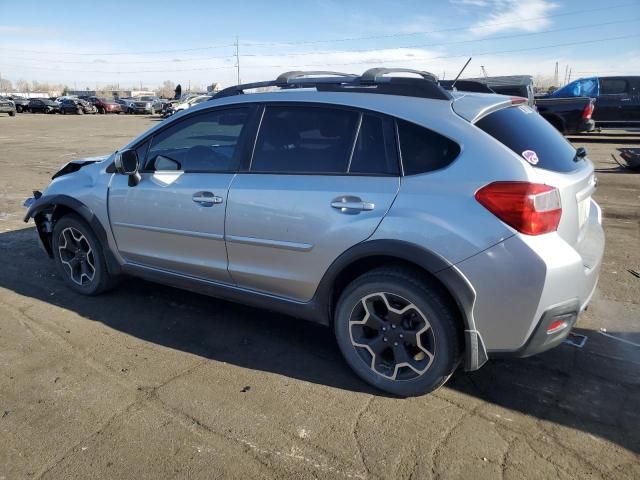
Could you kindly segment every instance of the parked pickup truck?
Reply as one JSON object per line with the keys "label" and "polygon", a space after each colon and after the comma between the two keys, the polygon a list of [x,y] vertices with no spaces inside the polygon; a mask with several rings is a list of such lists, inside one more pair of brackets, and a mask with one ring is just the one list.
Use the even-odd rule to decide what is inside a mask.
{"label": "parked pickup truck", "polygon": [[597,77],[583,78],[573,81],[545,97],[554,100],[573,100],[577,97],[590,97],[595,99],[595,110],[593,114],[593,119],[597,125],[604,126],[616,124],[633,125],[640,125],[640,76],[611,76],[609,77]]}
{"label": "parked pickup truck", "polygon": [[592,131],[595,127],[595,123],[592,117],[594,110],[595,99],[585,96],[564,98],[540,97],[536,97],[535,101],[535,105],[540,115],[548,121],[558,130],[564,134],[569,134]]}
{"label": "parked pickup truck", "polygon": [[542,117],[548,121],[563,134],[570,134],[594,130],[595,124],[591,117],[594,107],[594,101],[587,96],[582,96],[570,98],[553,98],[547,97],[543,99],[534,96],[534,84],[533,77],[529,75],[513,75],[507,76],[472,78],[466,80],[483,83],[496,93],[504,95],[525,97],[529,105],[536,108]]}

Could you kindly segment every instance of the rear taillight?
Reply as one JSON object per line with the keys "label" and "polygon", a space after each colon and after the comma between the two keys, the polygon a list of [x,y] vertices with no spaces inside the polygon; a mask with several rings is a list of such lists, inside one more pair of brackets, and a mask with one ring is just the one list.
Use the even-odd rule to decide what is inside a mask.
{"label": "rear taillight", "polygon": [[514,105],[519,105],[527,103],[527,98],[515,96],[512,96],[511,99],[511,104]]}
{"label": "rear taillight", "polygon": [[583,110],[582,115],[582,119],[585,120],[590,120],[594,110],[594,106],[593,103],[589,103]]}
{"label": "rear taillight", "polygon": [[547,185],[524,182],[494,182],[478,190],[475,195],[476,200],[501,220],[520,232],[529,235],[538,235],[556,231],[559,224],[562,212],[560,196],[557,189]]}

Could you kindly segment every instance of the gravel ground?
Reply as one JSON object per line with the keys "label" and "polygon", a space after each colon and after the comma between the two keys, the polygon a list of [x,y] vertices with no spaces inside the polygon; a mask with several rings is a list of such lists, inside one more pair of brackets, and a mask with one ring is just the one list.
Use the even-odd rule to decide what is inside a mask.
{"label": "gravel ground", "polygon": [[[22,223],[22,203],[32,189],[45,187],[51,174],[70,159],[110,152],[156,123],[154,118],[125,116],[53,116],[24,114],[0,119],[0,479],[29,478],[386,478],[640,478],[640,348],[619,340],[640,343],[640,281],[627,270],[640,271],[640,175],[623,171],[612,159],[618,148],[639,143],[637,137],[615,137],[612,144],[580,137],[575,144],[588,146],[600,182],[596,197],[603,207],[607,246],[599,287],[589,310],[580,319],[576,330],[589,338],[583,349],[564,345],[534,358],[491,362],[475,373],[458,372],[446,386],[431,396],[409,399],[391,398],[369,388],[348,371],[328,329],[282,316],[130,278],[112,293],[88,299],[68,291],[37,244],[33,224]],[[612,337],[600,334],[603,327]]]}

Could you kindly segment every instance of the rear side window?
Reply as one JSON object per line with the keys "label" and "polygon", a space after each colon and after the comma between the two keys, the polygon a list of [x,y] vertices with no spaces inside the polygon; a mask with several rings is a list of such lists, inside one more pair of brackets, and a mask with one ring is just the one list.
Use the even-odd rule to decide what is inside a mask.
{"label": "rear side window", "polygon": [[619,94],[627,92],[627,84],[626,80],[622,79],[601,79],[601,94]]}
{"label": "rear side window", "polygon": [[577,164],[574,160],[576,156],[576,151],[566,139],[546,120],[528,106],[515,106],[502,109],[488,115],[477,122],[475,125],[490,135],[527,161],[535,167],[560,172],[569,172],[577,169]]}
{"label": "rear side window", "polygon": [[257,139],[250,171],[259,172],[303,173],[346,173],[355,135],[359,114],[352,111],[323,107],[303,106],[272,106],[265,109]]}
{"label": "rear side window", "polygon": [[[363,114],[362,121],[358,136],[354,148],[349,168],[349,173],[355,174],[384,175],[398,175],[399,171],[396,155],[393,149],[395,145],[392,135],[393,129],[391,120],[386,120],[381,117],[368,114]],[[384,125],[389,121],[390,126]]]}
{"label": "rear side window", "polygon": [[397,125],[400,144],[401,156],[405,175],[411,175],[429,172],[443,168],[449,165],[457,157],[460,152],[460,148],[458,144],[451,140],[428,129],[406,121],[398,120]]}

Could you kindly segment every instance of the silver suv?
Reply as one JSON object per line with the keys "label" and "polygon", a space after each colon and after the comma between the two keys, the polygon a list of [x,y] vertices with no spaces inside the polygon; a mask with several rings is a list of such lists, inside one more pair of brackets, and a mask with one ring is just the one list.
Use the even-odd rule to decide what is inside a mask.
{"label": "silver suv", "polygon": [[600,207],[591,199],[596,185],[593,168],[583,149],[576,150],[521,98],[444,89],[431,74],[418,71],[419,77],[394,76],[395,70],[372,69],[359,76],[320,72],[289,72],[272,81],[241,85],[221,91],[212,99],[159,124],[110,156],[71,162],[55,174],[48,188],[27,201],[26,221],[34,217],[41,242],[71,289],[90,296],[108,290],[122,273],[245,303],[332,326],[346,362],[367,382],[390,393],[405,396],[424,394],[442,386],[461,362],[466,371],[478,369],[491,357],[532,355],[560,344],[594,293],[604,247]]}

